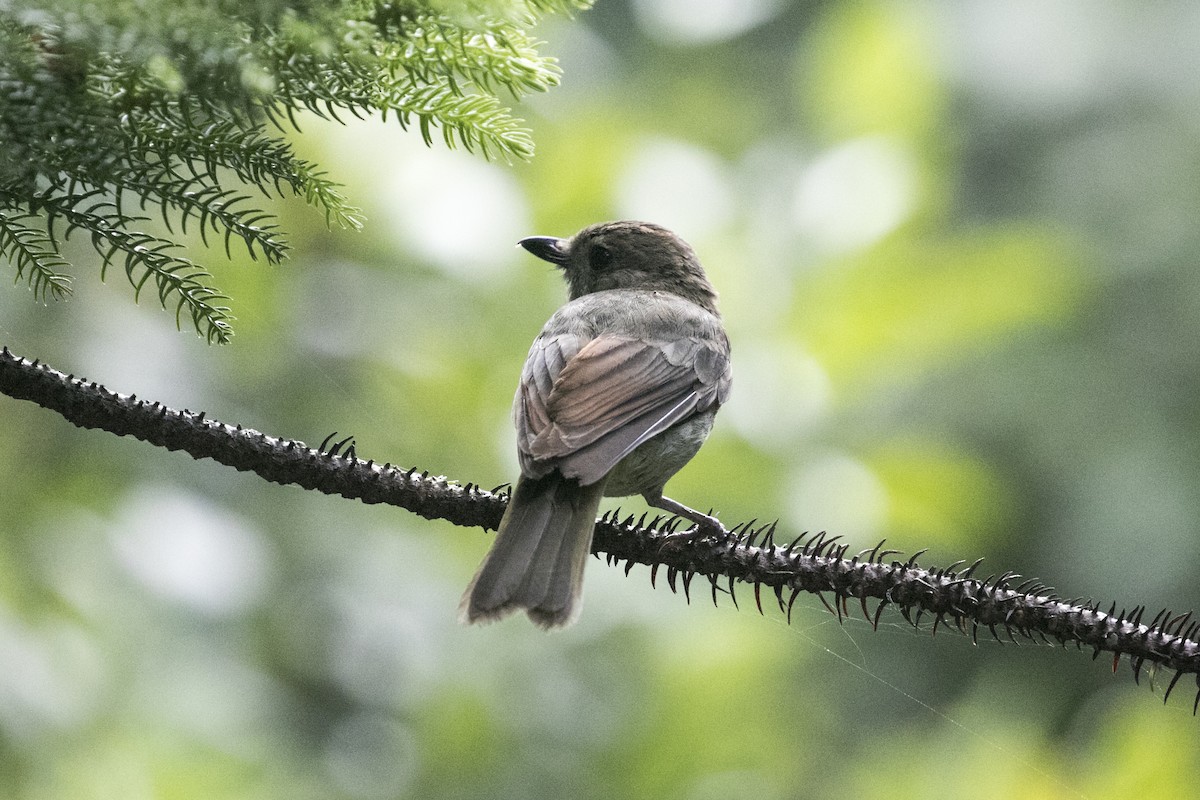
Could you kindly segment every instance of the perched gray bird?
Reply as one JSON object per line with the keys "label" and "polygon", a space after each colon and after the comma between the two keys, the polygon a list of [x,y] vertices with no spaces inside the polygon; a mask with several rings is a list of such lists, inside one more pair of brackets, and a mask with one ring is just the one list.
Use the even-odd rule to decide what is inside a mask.
{"label": "perched gray bird", "polygon": [[717,296],[691,247],[667,229],[641,222],[625,221],[592,225],[571,238],[529,237],[518,242],[533,254],[563,269],[571,299],[551,317],[533,344],[523,368],[513,407],[521,471],[494,543],[463,597],[459,612],[464,623],[493,621],[519,609],[545,629],[570,624],[578,616],[583,573],[602,496],[642,495],[649,504],[693,521],[701,531],[724,532],[718,521],[663,496],[664,484],[694,456],[710,432],[718,407],[726,401],[731,386],[730,347],[716,307]]}

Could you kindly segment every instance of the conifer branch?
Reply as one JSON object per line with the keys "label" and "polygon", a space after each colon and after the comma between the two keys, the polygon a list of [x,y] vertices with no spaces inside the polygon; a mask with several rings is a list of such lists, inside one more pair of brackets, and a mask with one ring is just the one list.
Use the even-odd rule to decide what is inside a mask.
{"label": "conifer branch", "polygon": [[83,230],[90,234],[90,241],[102,261],[101,278],[113,263],[119,263],[133,288],[136,301],[148,282],[153,278],[160,304],[165,308],[174,300],[177,327],[186,313],[198,331],[203,332],[210,342],[226,343],[231,335],[229,307],[216,304],[226,296],[202,281],[210,275],[189,260],[170,253],[179,246],[168,240],[128,229],[129,225],[142,219],[122,214],[112,202],[104,199],[97,190],[80,194],[45,192],[34,197],[30,208],[46,213],[49,235],[53,239],[55,221],[62,218],[66,223],[63,238],[69,238],[74,231]]}
{"label": "conifer branch", "polygon": [[[682,591],[690,601],[697,576],[704,580],[714,605],[725,594],[737,606],[737,588],[750,592],[760,614],[773,606],[790,622],[793,606],[802,593],[815,594],[840,621],[852,614],[852,603],[875,628],[885,608],[892,606],[915,628],[927,614],[933,633],[946,624],[977,641],[982,631],[999,642],[1023,640],[1057,644],[1111,654],[1114,670],[1124,656],[1139,683],[1143,672],[1175,672],[1164,690],[1164,703],[1185,674],[1198,682],[1192,713],[1200,706],[1200,622],[1189,613],[1174,614],[1164,609],[1145,623],[1146,607],[1119,610],[1081,599],[1064,600],[1040,583],[1007,573],[976,579],[981,561],[934,570],[917,566],[918,553],[902,561],[882,543],[857,553],[828,535],[803,536],[785,544],[775,541],[776,525],[750,522],[735,527],[729,539],[672,540],[678,518],[620,519],[613,513],[597,522],[593,550],[611,565],[623,563],[627,575],[635,564],[649,565],[652,585],[662,572],[671,591]],[[443,477],[358,459],[352,443],[315,447],[207,419],[204,415],[110,392],[102,386],[18,357],[0,349],[0,392],[55,411],[77,426],[104,430],[255,473],[267,480],[375,503],[396,505],[428,519],[443,519],[458,525],[496,529],[507,498],[469,483],[463,487]]]}
{"label": "conifer branch", "polygon": [[0,210],[0,252],[6,253],[15,268],[16,282],[25,277],[35,297],[43,302],[50,298],[57,300],[62,299],[72,291],[70,277],[59,270],[69,266],[64,258],[59,254],[56,244],[43,228],[31,226],[25,223],[41,220],[33,214],[13,213]]}
{"label": "conifer branch", "polygon": [[[174,303],[178,320],[187,316],[211,343],[229,341],[231,317],[212,302],[222,297],[199,281],[209,273],[188,260],[164,255],[178,243],[137,229],[146,219],[130,211],[157,207],[171,237],[195,219],[205,244],[212,233],[221,238],[228,254],[233,239],[241,239],[252,257],[276,263],[286,256],[286,245],[272,215],[256,206],[244,186],[266,196],[296,194],[323,212],[328,224],[360,228],[361,216],[319,167],[296,157],[282,133],[299,127],[299,111],[330,118],[379,116],[418,130],[428,145],[438,139],[490,158],[527,159],[534,153],[530,131],[498,98],[501,91],[515,98],[558,85],[559,69],[526,31],[543,15],[586,7],[584,0],[333,0],[318,4],[273,0],[16,0],[0,4],[0,197],[0,253],[41,300],[67,296],[66,262],[47,214],[71,218],[69,229],[87,229],[105,257],[100,273],[119,252],[136,292],[153,276],[164,308]],[[79,197],[94,201],[82,212]]]}

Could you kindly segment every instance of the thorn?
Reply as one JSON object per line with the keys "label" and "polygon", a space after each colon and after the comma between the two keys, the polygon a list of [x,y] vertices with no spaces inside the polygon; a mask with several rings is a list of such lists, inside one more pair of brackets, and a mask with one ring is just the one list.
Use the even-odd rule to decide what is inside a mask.
{"label": "thorn", "polygon": [[682,572],[682,584],[686,602],[690,606],[690,584],[695,575],[695,573],[691,571]]}
{"label": "thorn", "polygon": [[1116,652],[1113,657],[1112,672],[1115,674],[1118,670],[1120,660],[1121,652]]}
{"label": "thorn", "polygon": [[731,575],[728,578],[728,592],[734,604],[735,609],[740,609],[739,608],[734,589],[734,579]]}
{"label": "thorn", "polygon": [[974,562],[961,573],[961,577],[966,578],[970,578],[982,563],[985,559],[981,557]]}
{"label": "thorn", "polygon": [[877,631],[881,614],[884,608],[890,602],[886,599],[882,599],[879,603],[871,621],[873,630]]}
{"label": "thorn", "polygon": [[770,550],[774,548],[773,534],[771,525],[768,523],[759,527],[758,532],[761,536],[761,547],[765,550]]}
{"label": "thorn", "polygon": [[676,588],[676,579],[678,572],[676,568],[668,566],[667,577],[668,586],[673,594],[677,593]]}
{"label": "thorn", "polygon": [[1130,658],[1131,666],[1133,673],[1135,684],[1140,685],[1140,672],[1145,658]]}
{"label": "thorn", "polygon": [[652,588],[656,588],[656,578],[658,569],[660,565],[659,563],[651,564],[650,580]]}
{"label": "thorn", "polygon": [[[830,537],[822,542],[821,549],[827,557],[833,558],[832,552],[836,547],[836,543],[843,537],[839,536]],[[814,555],[821,556],[823,552],[818,552]]]}
{"label": "thorn", "polygon": [[790,597],[787,605],[786,614],[787,621],[790,626],[791,623],[793,606],[800,593],[800,590],[794,588],[791,597]]}
{"label": "thorn", "polygon": [[754,584],[754,592],[756,607],[762,617],[764,614],[761,602],[761,582],[756,581]]}
{"label": "thorn", "polygon": [[336,436],[338,432],[334,431],[325,438],[318,447],[317,450],[319,452],[325,452],[326,448],[331,440]]}
{"label": "thorn", "polygon": [[1137,607],[1132,615],[1131,622],[1136,626],[1140,626],[1146,610],[1146,605],[1142,605]]}
{"label": "thorn", "polygon": [[1172,691],[1179,680],[1182,676],[1183,672],[1177,670],[1175,675],[1169,683],[1165,691],[1163,701],[1166,704]]}
{"label": "thorn", "polygon": [[835,610],[830,605],[821,592],[816,592],[817,596],[821,601],[828,611],[832,614],[836,614]]}
{"label": "thorn", "polygon": [[875,547],[868,550],[864,550],[860,555],[868,554],[867,561],[870,562],[875,562],[886,541],[887,540],[881,540]]}
{"label": "thorn", "polygon": [[905,564],[906,568],[912,569],[916,564],[917,559],[928,551],[928,547],[913,553]]}

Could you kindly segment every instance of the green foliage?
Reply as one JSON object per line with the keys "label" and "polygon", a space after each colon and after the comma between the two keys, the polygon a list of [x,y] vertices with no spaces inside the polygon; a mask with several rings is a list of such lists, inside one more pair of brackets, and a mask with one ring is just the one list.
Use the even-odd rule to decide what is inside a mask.
{"label": "green foliage", "polygon": [[[373,222],[359,236],[311,237],[321,218],[294,202],[280,209],[298,279],[279,284],[268,269],[209,265],[238,311],[238,346],[215,352],[185,340],[146,342],[130,308],[116,309],[103,342],[92,317],[0,287],[0,333],[9,347],[121,390],[316,444],[334,430],[356,435],[358,454],[492,487],[514,478],[509,407],[529,341],[564,295],[558,274],[510,245],[514,234],[565,234],[611,215],[642,215],[684,232],[713,276],[734,347],[735,395],[700,454],[667,485],[670,495],[733,520],[781,518],[780,536],[824,529],[863,550],[881,541],[936,565],[984,556],[987,573],[1011,569],[1104,602],[1200,609],[1200,412],[1200,225],[1195,54],[1200,18],[1171,3],[928,3],[858,2],[727,4],[776,10],[760,27],[714,42],[664,40],[644,23],[648,11],[682,4],[607,2],[574,23],[581,35],[547,31],[576,91],[554,91],[535,128],[539,157],[501,177],[514,223],[503,236],[467,207],[448,226],[475,247],[458,269],[432,269],[427,242],[395,233],[397,174],[438,185],[451,198],[492,191],[496,170],[412,154],[371,130],[304,123],[303,156],[344,175]],[[932,638],[886,610],[874,631],[854,602],[843,625],[817,599],[798,599],[786,627],[770,593],[738,592],[740,611],[696,583],[672,596],[666,574],[588,564],[584,615],[575,629],[549,638],[522,619],[470,631],[455,624],[455,605],[491,535],[255,479],[221,466],[72,426],[33,404],[0,398],[0,794],[5,800],[405,798],[929,798],[1121,800],[1194,797],[1200,747],[1186,676],[1162,705],[1170,670],[1130,677],[1073,649],[971,640],[943,624]],[[907,215],[886,235],[839,245],[796,206],[814,176],[863,140],[885,143],[908,164]],[[819,200],[844,211],[817,218],[838,227],[894,190],[886,174],[843,182],[826,172]],[[685,169],[708,160],[717,181],[700,193]],[[468,0],[440,0],[439,12],[464,17]],[[663,160],[664,142],[705,159]],[[632,497],[609,502],[637,515],[645,505]],[[80,269],[77,294],[95,282]]]}
{"label": "green foliage", "polygon": [[227,342],[232,332],[226,299],[196,264],[171,253],[177,242],[138,230],[152,208],[172,235],[194,223],[207,244],[209,234],[243,242],[251,257],[278,263],[288,248],[271,215],[258,208],[243,187],[265,196],[299,196],[324,212],[328,224],[359,228],[361,216],[318,167],[297,157],[282,136],[303,110],[324,117],[381,115],[417,129],[428,144],[436,138],[490,158],[528,159],[534,150],[528,130],[500,101],[501,92],[515,98],[556,85],[559,71],[525,31],[542,14],[567,12],[586,3],[546,0],[499,2],[390,2],[386,0],[180,0],[80,2],[76,0],[6,0],[0,4],[0,251],[39,300],[64,298],[71,288],[61,244],[73,231],[85,232],[101,257],[102,269],[120,263],[137,294],[152,280],[164,308],[174,303],[178,320],[186,315],[210,342]]}

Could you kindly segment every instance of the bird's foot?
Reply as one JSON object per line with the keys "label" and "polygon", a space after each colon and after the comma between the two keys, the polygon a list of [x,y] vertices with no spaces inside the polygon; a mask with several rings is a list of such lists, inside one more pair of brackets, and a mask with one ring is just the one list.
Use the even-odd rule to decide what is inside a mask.
{"label": "bird's foot", "polygon": [[674,514],[677,518],[691,521],[695,526],[686,531],[667,534],[662,544],[663,548],[689,544],[710,537],[719,545],[735,537],[712,513],[705,514],[675,501],[662,495],[661,491],[642,494],[648,504]]}
{"label": "bird's foot", "polygon": [[667,534],[662,541],[661,549],[672,548],[694,543],[707,539],[712,539],[716,545],[720,545],[734,538],[734,534],[723,526],[715,517],[697,512],[694,517],[681,517],[695,522],[693,527],[685,531]]}

